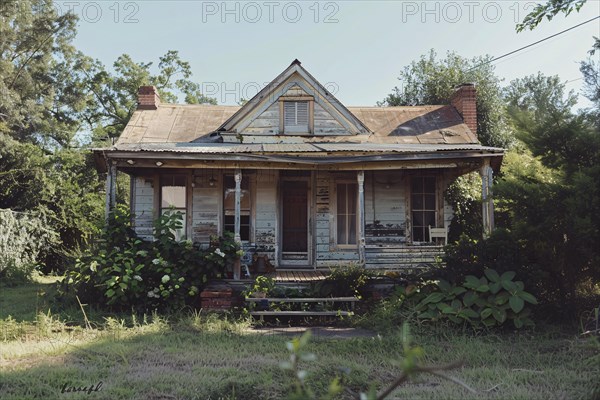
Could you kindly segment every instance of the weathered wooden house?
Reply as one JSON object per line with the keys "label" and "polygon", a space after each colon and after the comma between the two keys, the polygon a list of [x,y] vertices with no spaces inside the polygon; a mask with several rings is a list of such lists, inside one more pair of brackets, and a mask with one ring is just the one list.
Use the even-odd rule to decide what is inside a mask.
{"label": "weathered wooden house", "polygon": [[131,204],[136,231],[143,237],[152,237],[152,219],[172,207],[184,213],[185,223],[180,235],[207,245],[210,237],[230,230],[245,246],[268,258],[276,268],[319,269],[350,262],[365,264],[368,268],[395,268],[427,262],[441,250],[440,242],[433,244],[429,228],[447,228],[454,212],[444,199],[444,191],[459,175],[478,170],[482,176],[484,228],[489,232],[493,227],[493,209],[490,190],[493,170],[500,167],[503,149],[484,147],[478,142],[474,85],[458,86],[451,105],[403,107],[345,107],[296,61],[243,106],[162,104],[154,87],[140,87],[138,108],[114,147],[96,150],[97,158],[107,170],[107,209],[115,203],[115,172],[119,170],[131,175]]}

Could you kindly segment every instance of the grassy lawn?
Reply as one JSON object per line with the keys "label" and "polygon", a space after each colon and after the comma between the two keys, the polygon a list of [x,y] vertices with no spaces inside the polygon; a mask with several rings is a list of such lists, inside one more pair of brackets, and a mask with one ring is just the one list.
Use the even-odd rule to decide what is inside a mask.
{"label": "grassy lawn", "polygon": [[[247,322],[232,322],[210,315],[191,313],[187,316],[167,320],[160,316],[114,317],[91,315],[92,329],[84,329],[80,310],[49,311],[53,304],[41,292],[51,293],[49,280],[17,288],[0,287],[0,399],[282,399],[288,394],[291,383],[289,372],[282,370],[278,364],[290,357],[285,345],[289,337],[251,333]],[[576,333],[530,331],[526,333],[476,336],[446,332],[439,328],[433,333],[421,328],[414,334],[415,341],[425,349],[425,364],[444,364],[463,359],[465,366],[447,373],[462,380],[478,391],[474,395],[457,385],[433,376],[418,376],[395,392],[390,398],[401,399],[592,399],[599,382],[598,348],[590,341],[579,339]],[[318,360],[302,364],[309,372],[309,382],[319,394],[324,392],[330,380],[343,366],[351,371],[344,379],[349,390],[341,398],[353,398],[351,391],[366,390],[371,383],[380,388],[392,381],[399,373],[402,356],[402,341],[399,333],[389,333],[372,338],[329,339],[316,337],[309,342],[308,350],[316,354]],[[97,386],[101,381],[99,391],[90,393],[60,393],[63,387]]]}

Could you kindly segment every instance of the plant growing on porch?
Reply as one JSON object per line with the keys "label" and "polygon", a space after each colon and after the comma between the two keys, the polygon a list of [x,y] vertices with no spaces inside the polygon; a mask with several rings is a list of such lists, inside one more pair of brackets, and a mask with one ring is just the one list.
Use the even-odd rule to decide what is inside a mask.
{"label": "plant growing on porch", "polygon": [[313,288],[314,293],[321,297],[325,297],[330,296],[337,297],[354,296],[360,298],[364,295],[363,290],[374,274],[362,266],[354,263],[346,265],[341,265],[331,268],[329,276],[323,281],[316,284]]}
{"label": "plant growing on porch", "polygon": [[245,293],[246,297],[265,298],[275,289],[275,282],[273,278],[266,276],[261,275],[256,277],[253,283]]}
{"label": "plant growing on porch", "polygon": [[205,255],[206,267],[216,272],[216,278],[233,277],[233,265],[243,254],[240,244],[235,241],[233,232],[225,231],[223,236],[211,235],[210,240],[210,247]]}

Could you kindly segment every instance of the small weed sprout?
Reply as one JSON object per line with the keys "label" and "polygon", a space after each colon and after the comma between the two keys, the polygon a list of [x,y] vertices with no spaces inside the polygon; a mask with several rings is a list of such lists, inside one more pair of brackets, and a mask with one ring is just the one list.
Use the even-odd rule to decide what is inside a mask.
{"label": "small weed sprout", "polygon": [[[404,323],[402,333],[403,352],[404,356],[401,362],[401,373],[394,381],[378,394],[373,384],[366,392],[361,392],[357,397],[361,400],[384,400],[400,386],[410,379],[422,373],[428,373],[450,381],[459,385],[472,393],[476,393],[476,391],[457,378],[446,375],[444,372],[461,366],[460,362],[442,366],[424,366],[421,362],[424,355],[423,347],[413,345],[408,324]],[[321,396],[316,395],[309,384],[309,373],[300,367],[300,362],[310,362],[316,360],[316,356],[306,350],[312,332],[308,329],[302,336],[286,343],[290,355],[289,360],[280,364],[281,368],[291,372],[294,385],[293,390],[288,397],[289,399],[300,400],[335,399],[344,389],[342,382],[337,376],[329,382],[327,393]]]}

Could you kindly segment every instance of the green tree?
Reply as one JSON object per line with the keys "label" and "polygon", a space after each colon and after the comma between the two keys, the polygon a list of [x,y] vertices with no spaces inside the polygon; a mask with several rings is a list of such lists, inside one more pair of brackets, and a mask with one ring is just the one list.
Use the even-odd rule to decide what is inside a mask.
{"label": "green tree", "polygon": [[216,104],[216,99],[204,96],[201,92],[199,84],[190,80],[191,74],[191,68],[189,63],[181,59],[177,51],[171,50],[159,58],[157,74],[152,72],[153,63],[136,62],[127,54],[122,55],[114,62],[112,73],[99,61],[79,53],[71,69],[76,72],[71,77],[74,86],[80,86],[90,93],[85,110],[82,115],[93,135],[92,139],[96,145],[106,145],[109,139],[117,138],[123,130],[137,107],[137,95],[139,87],[145,85],[153,85],[157,87],[162,102],[169,103],[177,102],[182,100],[189,104],[200,104],[205,103]]}
{"label": "green tree", "polygon": [[[50,246],[45,246],[35,262],[46,264],[47,269],[63,269],[66,255],[78,249],[97,228],[102,212],[102,201],[99,191],[100,184],[87,154],[76,149],[75,135],[81,127],[81,115],[89,99],[83,87],[71,79],[71,67],[76,59],[76,51],[71,42],[75,35],[77,18],[73,14],[58,15],[50,0],[28,0],[16,2],[2,2],[0,9],[0,109],[0,207],[28,215],[35,215],[45,220],[44,225],[57,240]],[[30,237],[34,241],[42,238]]]}
{"label": "green tree", "polygon": [[536,5],[533,11],[526,15],[523,21],[517,25],[517,33],[527,29],[532,30],[538,26],[542,21],[545,18],[550,21],[559,13],[564,13],[567,17],[573,10],[578,12],[587,0],[549,0],[545,3]]}
{"label": "green tree", "polygon": [[444,59],[438,59],[435,51],[431,50],[428,55],[423,55],[420,59],[403,68],[398,79],[403,83],[400,87],[395,87],[392,91],[379,105],[394,106],[449,104],[451,96],[457,85],[464,83],[475,83],[477,92],[477,99],[478,137],[482,144],[499,147],[509,147],[512,142],[511,132],[507,129],[502,98],[501,80],[494,74],[494,67],[489,62],[490,56],[467,59],[453,52],[449,52]]}
{"label": "green tree", "polygon": [[586,113],[578,115],[573,113],[572,108],[576,101],[573,92],[565,95],[564,86],[557,77],[547,77],[540,74],[512,81],[505,94],[511,119],[518,138],[524,143],[507,154],[502,177],[495,190],[500,210],[507,214],[507,226],[522,245],[526,260],[524,268],[528,271],[531,283],[537,286],[537,292],[544,300],[557,302],[576,299],[583,288],[600,280],[600,251],[597,245],[600,241],[600,133],[594,120]]}
{"label": "green tree", "polygon": [[[197,83],[191,81],[191,69],[189,63],[181,59],[176,51],[170,51],[160,58],[155,71],[152,63],[136,63],[127,54],[119,57],[110,72],[99,62],[77,51],[71,42],[76,34],[77,16],[70,14],[58,15],[51,0],[21,0],[0,2],[0,208],[43,217],[45,224],[58,239],[40,253],[37,261],[49,269],[62,270],[67,259],[96,234],[103,221],[104,205],[101,191],[103,186],[91,161],[91,156],[75,138],[81,137],[95,145],[107,145],[106,139],[118,137],[137,107],[137,93],[139,86],[150,84],[157,86],[163,102],[175,102],[181,97],[188,103],[215,103],[214,99],[203,96]],[[126,199],[126,189],[119,194]],[[118,187],[125,186],[120,178]]]}
{"label": "green tree", "polygon": [[76,31],[76,18],[73,14],[58,15],[50,0],[25,0],[19,1],[4,1],[0,7],[0,87],[0,133],[5,133],[18,140],[39,144],[48,150],[55,146],[68,146],[79,125],[76,113],[84,105],[79,95],[71,95],[68,83],[60,79],[60,61],[70,59],[75,51],[71,43]]}

